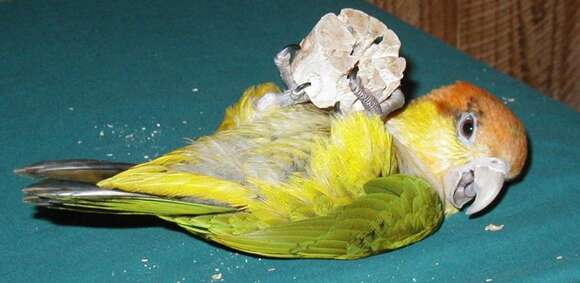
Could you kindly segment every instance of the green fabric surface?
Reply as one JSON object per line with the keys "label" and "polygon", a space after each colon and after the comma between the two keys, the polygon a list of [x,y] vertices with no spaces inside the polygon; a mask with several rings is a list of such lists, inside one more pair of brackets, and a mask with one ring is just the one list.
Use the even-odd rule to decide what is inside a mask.
{"label": "green fabric surface", "polygon": [[[346,0],[330,1],[39,1],[14,0],[0,2],[0,176],[2,180],[0,282],[209,282],[217,273],[226,282],[488,282],[580,282],[580,175],[579,164],[580,114],[403,23],[364,2]],[[225,107],[235,101],[245,87],[264,81],[280,81],[271,57],[282,47],[301,39],[324,13],[336,12],[345,7],[359,8],[382,20],[399,35],[403,43],[402,53],[409,61],[404,88],[410,98],[456,80],[470,81],[508,99],[508,105],[525,123],[531,144],[531,161],[524,178],[510,186],[497,205],[486,214],[473,218],[460,214],[447,219],[437,233],[423,241],[403,249],[355,261],[263,259],[238,253],[194,238],[172,225],[152,217],[107,216],[38,210],[22,203],[20,189],[32,181],[12,174],[12,169],[40,160],[84,157],[135,162],[143,161],[185,144],[184,138],[212,133],[222,117]],[[495,233],[483,231],[489,223],[504,224],[504,230]]]}

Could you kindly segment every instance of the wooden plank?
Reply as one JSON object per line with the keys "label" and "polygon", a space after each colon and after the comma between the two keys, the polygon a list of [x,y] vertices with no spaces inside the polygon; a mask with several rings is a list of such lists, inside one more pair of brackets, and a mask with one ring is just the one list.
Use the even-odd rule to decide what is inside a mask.
{"label": "wooden plank", "polygon": [[580,111],[580,19],[580,1],[554,0],[539,1],[517,0],[437,0],[431,1],[409,0],[369,0],[369,1],[409,23],[435,36],[510,75],[524,81],[546,94],[567,103]]}

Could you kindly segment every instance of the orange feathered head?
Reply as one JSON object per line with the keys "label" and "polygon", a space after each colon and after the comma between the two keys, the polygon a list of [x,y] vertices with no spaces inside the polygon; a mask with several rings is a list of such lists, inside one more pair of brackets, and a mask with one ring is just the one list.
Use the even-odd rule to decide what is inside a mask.
{"label": "orange feathered head", "polygon": [[501,100],[484,90],[465,82],[457,83],[434,90],[429,94],[412,102],[402,111],[387,121],[387,127],[395,138],[399,155],[401,170],[406,173],[423,177],[430,181],[452,207],[459,208],[471,200],[475,199],[467,213],[471,214],[479,211],[491,203],[500,191],[505,179],[512,179],[519,175],[523,169],[527,155],[527,140],[524,128],[520,121]]}

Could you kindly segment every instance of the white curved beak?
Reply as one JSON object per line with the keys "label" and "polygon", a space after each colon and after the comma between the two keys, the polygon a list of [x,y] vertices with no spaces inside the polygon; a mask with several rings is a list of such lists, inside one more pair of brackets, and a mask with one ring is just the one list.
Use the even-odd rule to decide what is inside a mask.
{"label": "white curved beak", "polygon": [[475,199],[466,212],[467,215],[472,215],[482,210],[488,206],[493,202],[500,192],[509,170],[509,166],[503,161],[497,158],[483,157],[470,162],[467,164],[450,170],[448,174],[444,177],[444,186],[447,200],[459,209],[471,200]]}

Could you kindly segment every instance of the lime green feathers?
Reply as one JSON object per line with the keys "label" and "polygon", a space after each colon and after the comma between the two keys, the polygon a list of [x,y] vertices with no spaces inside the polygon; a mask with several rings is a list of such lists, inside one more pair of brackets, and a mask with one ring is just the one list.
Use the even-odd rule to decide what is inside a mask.
{"label": "lime green feathers", "polygon": [[[365,194],[357,198],[347,205],[335,207],[326,216],[317,216],[298,221],[289,222],[250,232],[237,234],[225,234],[213,233],[207,234],[207,238],[233,248],[247,252],[273,257],[296,258],[322,258],[353,259],[367,256],[383,251],[399,248],[423,239],[437,229],[443,218],[442,204],[436,192],[430,188],[429,184],[417,178],[399,175],[394,175],[388,177],[375,179],[365,184]],[[187,228],[186,222],[181,225]]]}

